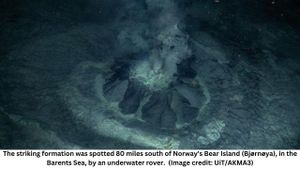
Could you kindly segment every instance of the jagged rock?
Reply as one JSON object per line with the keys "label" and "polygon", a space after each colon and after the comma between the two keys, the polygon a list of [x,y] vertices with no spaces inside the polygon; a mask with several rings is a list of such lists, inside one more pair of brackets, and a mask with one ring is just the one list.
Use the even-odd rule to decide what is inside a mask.
{"label": "jagged rock", "polygon": [[162,128],[173,128],[175,127],[176,119],[176,114],[169,108],[168,97],[167,93],[156,93],[152,95],[147,103],[143,106],[142,111],[142,119],[149,123],[155,127]]}
{"label": "jagged rock", "polygon": [[104,84],[104,94],[107,100],[113,102],[121,102],[127,89],[128,85],[128,80],[120,81],[122,80],[115,80],[115,81],[108,83],[107,82],[105,86]]}
{"label": "jagged rock", "polygon": [[185,124],[189,124],[191,121],[195,120],[198,114],[198,108],[192,107],[187,99],[182,96],[176,92],[174,91],[172,95],[172,100],[170,106],[172,109],[176,114],[177,120],[176,124],[179,126],[181,126]]}
{"label": "jagged rock", "polygon": [[131,114],[136,112],[140,104],[140,101],[144,95],[145,90],[143,86],[138,82],[130,81],[128,87],[124,96],[124,99],[120,102],[119,106],[124,114]]}
{"label": "jagged rock", "polygon": [[191,87],[186,85],[181,84],[183,85],[178,84],[180,85],[176,85],[176,87],[175,87],[178,92],[179,93],[188,100],[191,106],[195,107],[199,107],[203,104],[203,100],[204,96],[200,88]]}

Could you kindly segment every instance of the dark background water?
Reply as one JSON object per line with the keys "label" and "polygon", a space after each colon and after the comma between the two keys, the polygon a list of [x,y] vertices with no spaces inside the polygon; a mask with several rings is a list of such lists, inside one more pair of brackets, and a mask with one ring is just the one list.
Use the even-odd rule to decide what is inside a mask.
{"label": "dark background water", "polygon": [[[258,1],[248,0],[174,0],[180,16],[180,29],[191,37],[189,41],[192,51],[192,57],[177,67],[179,76],[187,77],[196,74],[201,75],[210,93],[210,103],[201,119],[185,132],[178,134],[183,143],[189,142],[189,147],[181,146],[181,148],[300,148],[300,39],[300,0],[262,0]],[[119,32],[123,29],[140,30],[140,25],[149,24],[149,39],[160,28],[154,19],[161,11],[150,10],[149,4],[143,0],[0,0],[0,148],[145,148],[143,146],[104,136],[96,132],[84,121],[78,120],[61,95],[61,87],[80,63],[87,61],[96,63],[108,61],[122,68],[113,68],[118,78],[128,78],[126,73],[136,56],[147,55],[148,47],[136,48],[129,44],[117,42]],[[205,136],[205,128],[213,119],[221,119],[226,126],[218,138],[209,144],[199,143],[199,136]],[[87,95],[94,92],[87,88],[89,81],[98,71],[92,71],[83,75],[83,92]],[[222,55],[216,54],[214,50],[221,51]],[[194,61],[194,68],[189,68]]]}

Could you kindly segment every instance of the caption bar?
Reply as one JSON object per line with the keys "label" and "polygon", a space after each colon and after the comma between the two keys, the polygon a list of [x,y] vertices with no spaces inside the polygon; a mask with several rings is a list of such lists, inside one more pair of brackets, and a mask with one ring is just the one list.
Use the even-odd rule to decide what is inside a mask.
{"label": "caption bar", "polygon": [[229,168],[235,166],[250,168],[273,167],[285,167],[294,168],[299,167],[299,150],[2,150],[0,157],[1,162],[0,167],[20,167],[43,168],[112,168],[120,167],[125,168],[139,167],[154,168],[184,168],[197,167],[201,166],[203,168]]}

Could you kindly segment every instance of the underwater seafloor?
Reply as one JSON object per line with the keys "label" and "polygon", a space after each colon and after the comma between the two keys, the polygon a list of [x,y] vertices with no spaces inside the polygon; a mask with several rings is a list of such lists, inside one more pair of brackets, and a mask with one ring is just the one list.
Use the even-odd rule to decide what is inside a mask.
{"label": "underwater seafloor", "polygon": [[43,148],[126,149],[133,148],[178,149],[259,149],[300,149],[300,1],[294,0],[168,0],[1,0],[0,8],[0,148],[11,149]]}

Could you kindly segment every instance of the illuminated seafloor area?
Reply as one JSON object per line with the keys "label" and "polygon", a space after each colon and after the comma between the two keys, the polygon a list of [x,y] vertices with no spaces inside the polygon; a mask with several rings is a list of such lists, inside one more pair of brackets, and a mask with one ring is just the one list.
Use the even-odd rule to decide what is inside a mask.
{"label": "illuminated seafloor area", "polygon": [[280,148],[300,148],[300,1],[292,0],[165,0],[1,0],[0,8],[0,148],[95,148],[100,149],[117,148],[126,148],[191,149],[195,148],[210,149],[218,149],[257,148],[261,149]]}

